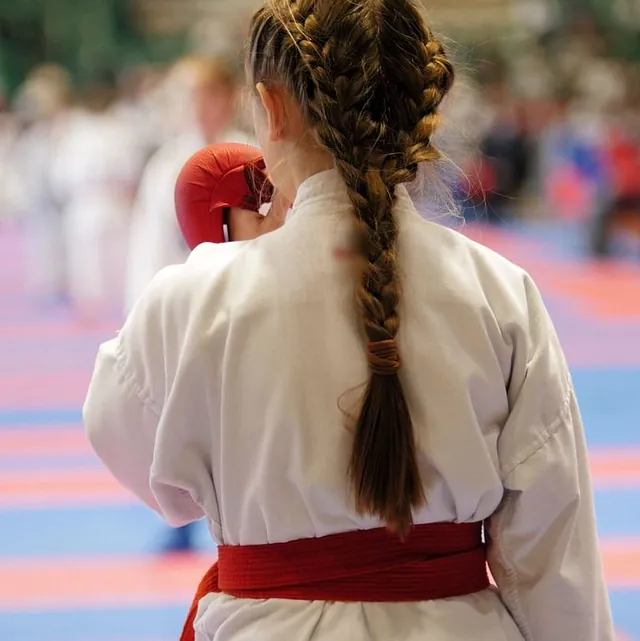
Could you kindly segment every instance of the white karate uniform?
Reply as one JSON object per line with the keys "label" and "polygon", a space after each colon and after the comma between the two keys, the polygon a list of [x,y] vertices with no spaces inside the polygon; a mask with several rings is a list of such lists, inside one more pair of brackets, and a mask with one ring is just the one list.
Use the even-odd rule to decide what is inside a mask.
{"label": "white karate uniform", "polygon": [[145,160],[143,142],[131,133],[126,123],[115,111],[109,110],[99,113],[77,110],[74,115],[58,148],[52,171],[52,181],[59,202],[63,203],[63,217],[68,259],[70,292],[78,306],[86,313],[97,314],[122,309],[127,242],[129,236],[132,196],[143,169]]}
{"label": "white karate uniform", "polygon": [[[160,148],[150,160],[144,171],[134,207],[128,253],[125,302],[126,311],[130,311],[141,294],[157,273],[166,266],[184,262],[189,254],[189,249],[182,237],[175,210],[174,195],[177,180],[184,165],[193,154],[207,145],[206,141],[200,133],[193,131],[173,138]],[[230,131],[220,140],[250,144],[250,140],[240,132]]]}
{"label": "white karate uniform", "polygon": [[17,216],[24,220],[25,230],[28,286],[32,293],[45,302],[54,302],[68,293],[68,275],[66,249],[61,212],[52,187],[51,170],[59,144],[67,123],[66,115],[61,114],[51,119],[43,119],[30,125],[19,137],[13,150],[14,174],[17,184],[14,193]]}
{"label": "white karate uniform", "polygon": [[[354,410],[368,373],[350,266],[335,250],[348,243],[352,215],[344,186],[336,170],[314,175],[301,186],[287,222],[281,229],[252,241],[198,247],[184,265],[165,268],[146,291],[117,338],[101,346],[84,411],[87,432],[95,450],[119,481],[175,526],[206,516],[216,542],[234,545],[271,543],[381,526],[377,519],[357,514],[347,470],[352,441],[342,409]],[[208,595],[200,603],[196,626],[198,641],[461,641],[614,641],[614,633],[599,552],[584,433],[566,362],[537,288],[527,274],[498,255],[451,230],[423,220],[402,186],[394,213],[399,224],[398,257],[403,289],[399,343],[403,366],[400,372],[418,440],[420,468],[429,504],[415,513],[416,523],[486,521],[491,569],[499,587],[468,596],[414,604],[244,600],[222,594]]]}
{"label": "white karate uniform", "polygon": [[14,153],[18,149],[19,133],[18,121],[10,115],[0,111],[0,223],[17,218],[21,214],[25,214],[21,209],[25,198],[20,185],[20,169],[16,164]]}

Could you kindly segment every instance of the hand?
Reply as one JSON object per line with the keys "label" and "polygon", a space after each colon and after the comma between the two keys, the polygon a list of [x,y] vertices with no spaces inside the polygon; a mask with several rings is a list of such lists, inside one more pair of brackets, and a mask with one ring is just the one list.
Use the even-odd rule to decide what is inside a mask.
{"label": "hand", "polygon": [[279,192],[275,192],[274,196],[269,212],[265,215],[251,211],[239,208],[231,208],[229,215],[229,233],[231,241],[239,241],[250,240],[280,228],[284,224],[290,204]]}

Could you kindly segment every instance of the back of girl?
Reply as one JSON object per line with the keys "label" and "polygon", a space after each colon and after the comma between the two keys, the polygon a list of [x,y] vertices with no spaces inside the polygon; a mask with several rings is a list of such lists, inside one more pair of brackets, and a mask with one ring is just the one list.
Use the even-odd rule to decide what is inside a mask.
{"label": "back of girl", "polygon": [[[453,68],[443,48],[409,0],[271,0],[252,20],[247,59],[257,133],[273,183],[293,205],[282,228],[250,241],[198,247],[184,265],[164,269],[146,291],[117,338],[102,346],[85,408],[86,429],[97,452],[119,480],[175,526],[206,517],[219,548],[219,561],[204,578],[182,638],[221,641],[443,641],[469,639],[476,641],[613,641],[614,634],[600,559],[583,428],[566,362],[538,290],[527,273],[455,232],[422,220],[403,185],[414,181],[419,165],[440,158],[433,142],[439,106],[453,83]],[[487,561],[498,588],[488,584]]]}

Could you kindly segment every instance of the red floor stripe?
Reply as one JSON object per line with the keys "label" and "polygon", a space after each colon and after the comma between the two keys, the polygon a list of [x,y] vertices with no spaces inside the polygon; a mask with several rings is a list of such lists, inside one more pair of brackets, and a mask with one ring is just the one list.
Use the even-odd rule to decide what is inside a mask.
{"label": "red floor stripe", "polygon": [[640,590],[640,538],[634,539],[622,539],[616,540],[608,539],[601,542],[601,546],[606,578],[610,589],[615,590]]}
{"label": "red floor stripe", "polygon": [[119,485],[105,468],[79,470],[22,471],[0,473],[0,508],[29,509],[51,507],[117,504],[127,504],[137,499]]}
{"label": "red floor stripe", "polygon": [[40,428],[20,430],[0,431],[0,456],[5,456],[25,458],[38,458],[60,456],[91,455],[91,447],[80,425],[75,427],[51,428]]}
{"label": "red floor stripe", "polygon": [[33,609],[37,603],[37,610],[86,607],[161,606],[186,604],[190,599],[199,581],[212,559],[209,555],[196,555],[184,558],[168,559],[134,557],[124,558],[44,560],[40,561],[31,559],[0,561],[0,610]]}
{"label": "red floor stripe", "polygon": [[599,488],[626,487],[640,487],[640,448],[630,448],[625,450],[592,450],[590,454],[591,466],[594,484]]}
{"label": "red floor stripe", "polygon": [[[31,440],[31,432],[4,434],[0,435],[0,471],[2,468],[2,457],[44,457],[41,470],[12,470],[0,472],[0,508],[28,508],[62,506],[130,504],[134,498],[116,482],[105,467],[78,469],[46,469],[46,457],[83,454],[91,456],[91,449],[83,434],[74,429],[51,433],[44,431],[38,435],[40,439]],[[640,450],[608,451],[597,452],[592,455],[592,467],[594,483],[598,488],[640,488]]]}
{"label": "red floor stripe", "polygon": [[30,409],[66,406],[82,406],[91,377],[90,371],[72,373],[66,372],[62,374],[52,373],[43,375],[33,374],[28,374],[5,376],[0,377],[0,408],[26,407]]}
{"label": "red floor stripe", "polygon": [[[204,571],[213,560],[211,555],[201,554],[185,557],[168,558],[148,557],[121,557],[57,559],[17,559],[0,561],[0,610],[33,609],[34,604],[49,609],[87,607],[91,606],[108,607],[139,606],[151,605],[162,606],[187,603]],[[603,546],[604,565],[610,587],[614,589],[640,589],[640,540],[614,546],[610,544]]]}

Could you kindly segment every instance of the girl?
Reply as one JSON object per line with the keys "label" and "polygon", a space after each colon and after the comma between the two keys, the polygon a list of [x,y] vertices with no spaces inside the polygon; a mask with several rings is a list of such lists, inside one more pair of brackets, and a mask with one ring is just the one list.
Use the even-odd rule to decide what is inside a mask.
{"label": "girl", "polygon": [[[567,365],[538,291],[527,273],[455,232],[422,220],[403,186],[415,178],[419,164],[439,159],[433,144],[439,106],[453,82],[452,64],[410,0],[272,0],[252,18],[247,61],[249,80],[255,88],[255,125],[275,187],[295,202],[283,227],[249,242],[200,246],[184,265],[165,269],[146,291],[118,337],[101,348],[85,408],[86,427],[93,446],[118,479],[174,525],[205,517],[219,546],[219,562],[202,583],[197,613],[182,637],[218,641],[260,640],[509,641],[613,641],[614,634],[600,559],[584,435]],[[498,590],[490,588],[485,569],[487,556]]]}

